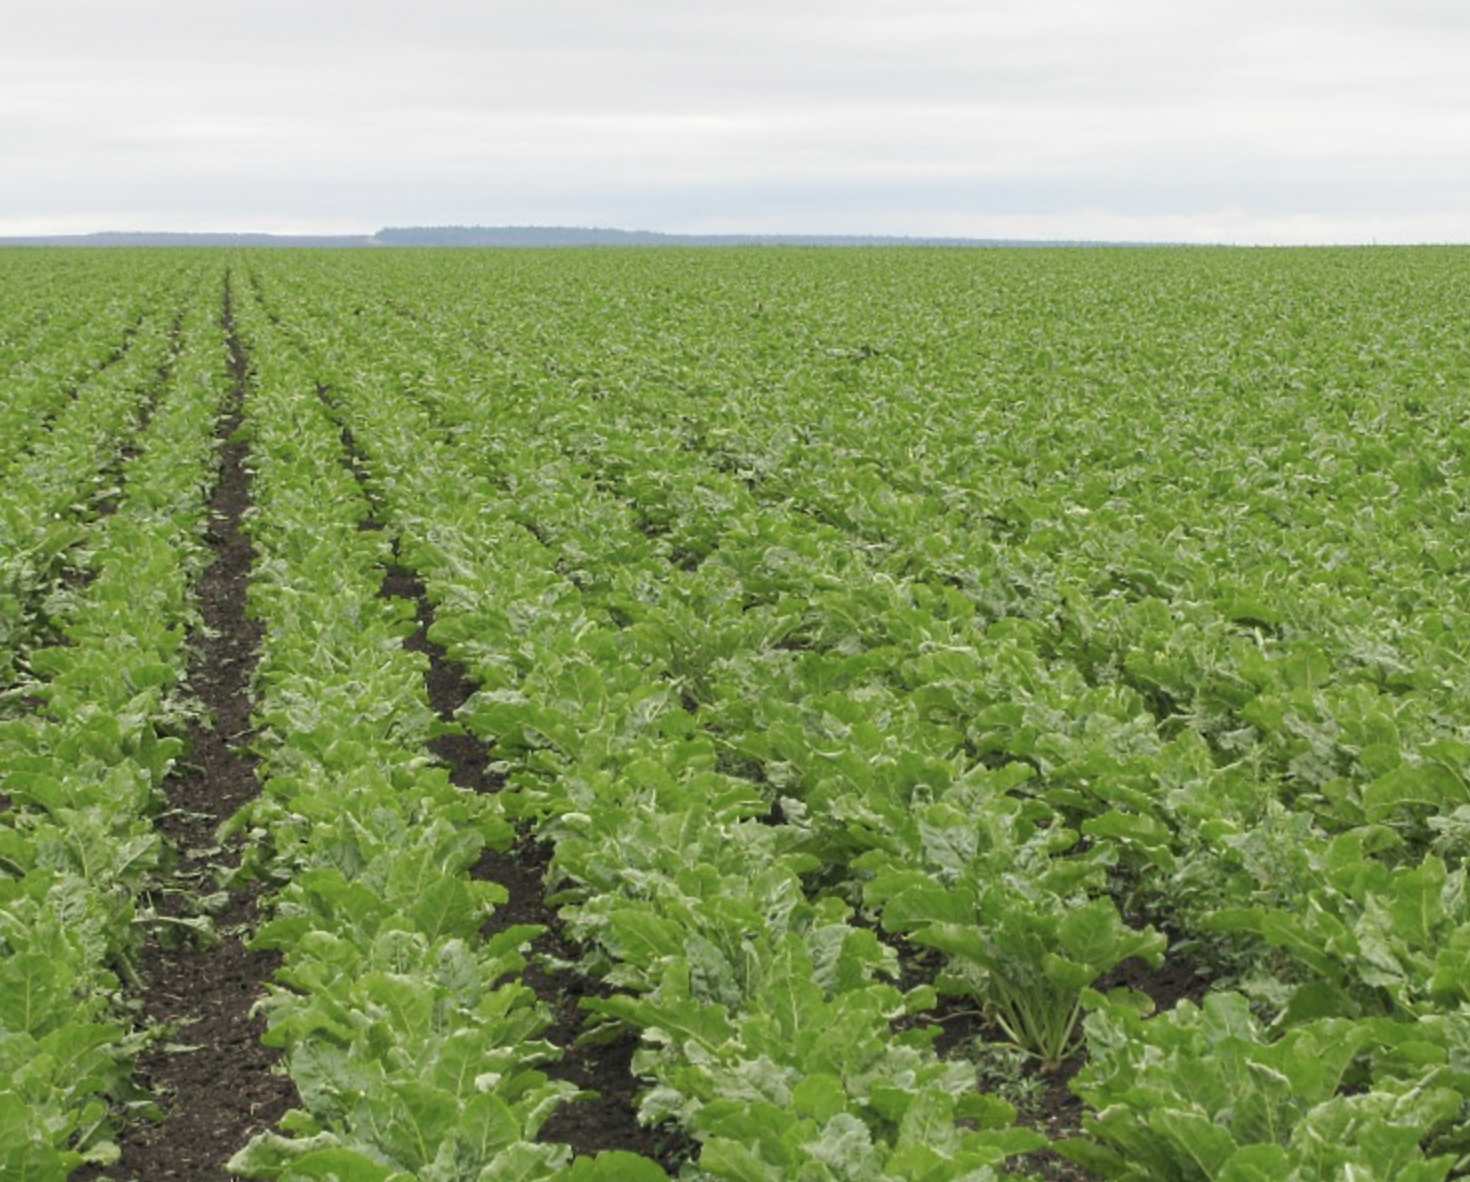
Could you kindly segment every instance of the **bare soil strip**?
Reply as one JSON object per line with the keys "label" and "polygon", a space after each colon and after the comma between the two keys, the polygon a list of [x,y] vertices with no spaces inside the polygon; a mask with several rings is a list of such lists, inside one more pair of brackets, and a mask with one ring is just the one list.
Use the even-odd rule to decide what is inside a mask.
{"label": "bare soil strip", "polygon": [[[250,1013],[277,964],[275,955],[247,950],[241,936],[255,925],[256,890],[234,891],[215,919],[223,940],[213,948],[169,947],[151,940],[140,962],[147,988],[141,1000],[146,1021],[176,1027],[175,1041],[192,1049],[183,1052],[158,1049],[143,1057],[139,1068],[167,1111],[165,1121],[129,1129],[118,1139],[124,1154],[109,1176],[136,1179],[225,1179],[224,1162],[257,1132],[272,1127],[298,1100],[291,1080],[274,1071],[280,1053],[262,1046],[265,1024]],[[162,915],[187,916],[192,900],[215,891],[218,873],[237,860],[238,850],[216,848],[215,828],[258,792],[253,758],[239,748],[250,737],[250,680],[260,637],[259,625],[245,619],[245,591],[251,567],[251,545],[240,529],[241,515],[250,502],[244,444],[231,439],[239,424],[248,364],[234,333],[227,287],[224,318],[235,381],[233,406],[218,430],[224,443],[219,482],[211,500],[213,562],[201,580],[200,593],[204,627],[195,639],[189,682],[210,716],[190,728],[188,758],[164,786],[171,806],[158,825],[179,851],[177,889],[155,903]]]}

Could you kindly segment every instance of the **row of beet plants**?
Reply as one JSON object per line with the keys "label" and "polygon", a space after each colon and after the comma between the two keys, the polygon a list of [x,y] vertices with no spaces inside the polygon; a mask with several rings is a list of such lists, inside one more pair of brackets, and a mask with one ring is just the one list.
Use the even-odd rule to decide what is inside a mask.
{"label": "row of beet plants", "polygon": [[[129,346],[118,362],[96,369],[73,390],[48,382],[50,419],[39,405],[26,406],[26,426],[47,425],[28,449],[15,452],[0,473],[0,535],[6,544],[0,555],[0,691],[11,688],[26,649],[51,631],[51,614],[58,609],[51,597],[66,569],[77,564],[74,550],[88,538],[89,524],[117,494],[117,467],[148,407],[174,348],[169,325],[179,305],[198,297],[199,279],[196,272],[183,272],[171,299],[134,328]],[[113,332],[121,334],[121,326],[113,321]],[[0,715],[9,708],[0,702]]]}
{"label": "row of beet plants", "polygon": [[[153,894],[166,887],[173,858],[151,819],[165,806],[160,785],[181,756],[188,630],[198,623],[192,587],[207,561],[205,500],[217,466],[215,424],[228,391],[218,322],[218,287],[201,288],[195,276],[193,299],[179,312],[179,343],[172,358],[145,349],[147,359],[122,388],[110,381],[82,402],[97,418],[66,430],[86,445],[69,456],[115,457],[126,441],[130,455],[119,471],[115,508],[88,528],[81,548],[67,558],[71,587],[52,596],[54,642],[27,652],[19,702],[0,725],[0,1176],[58,1179],[80,1165],[115,1161],[114,1122],[152,1111],[151,1101],[130,1080],[130,1062],[150,1033],[136,1029],[123,998],[138,983],[134,965],[146,932],[173,924],[203,929],[205,920],[163,918],[154,911]],[[143,400],[154,399],[146,432],[129,435]],[[171,376],[159,389],[157,367],[166,360]]]}
{"label": "row of beet plants", "polygon": [[[1146,1158],[1149,1170],[1282,1170],[1356,1165],[1440,1177],[1464,1148],[1453,1135],[1464,1107],[1463,1024],[1453,983],[1464,927],[1453,807],[1463,797],[1465,757],[1442,720],[1458,699],[1436,671],[1454,658],[1447,632],[1383,624],[1403,610],[1408,583],[1425,578],[1421,522],[1366,583],[1337,516],[1316,512],[1296,472],[1306,456],[1273,436],[1304,404],[1274,384],[1314,360],[1289,340],[1261,347],[1260,394],[1244,398],[1214,465],[1168,468],[1173,445],[1208,443],[1194,418],[1139,420],[1171,445],[1145,454],[1112,428],[1089,437],[1087,383],[1110,377],[1086,339],[1063,343],[1084,359],[1013,378],[1045,385],[1056,397],[1008,407],[1008,434],[991,436],[994,405],[933,401],[932,414],[1023,472],[985,469],[998,494],[968,481],[952,443],[919,431],[912,396],[885,413],[835,387],[765,392],[754,415],[744,389],[686,391],[676,433],[660,427],[661,392],[607,378],[623,361],[603,341],[624,313],[561,319],[555,357],[506,356],[522,308],[500,306],[510,327],[482,371],[467,363],[486,305],[426,297],[413,310],[321,321],[324,381],[405,396],[391,404],[411,437],[377,476],[396,488],[413,438],[454,445],[463,474],[439,493],[515,561],[519,610],[471,601],[481,559],[454,551],[457,611],[441,611],[441,626],[488,686],[466,718],[499,741],[513,782],[550,812],[616,798],[631,734],[660,775],[680,742],[714,740],[706,749],[750,817],[764,812],[831,894],[862,902],[888,927],[947,954],[950,987],[972,990],[1013,1038],[1052,1060],[1069,1050],[1085,998],[1093,1064],[1076,1086],[1099,1113],[1072,1152],[1111,1176]],[[1159,937],[1123,926],[1110,896],[1161,915],[1222,957],[1271,968],[1252,988],[1254,1018],[1234,993],[1145,1022],[1134,997],[1085,994],[1104,969],[1129,955],[1157,956]],[[1365,402],[1397,431],[1441,455],[1438,483],[1400,464],[1391,475],[1435,522],[1455,489],[1454,428],[1431,402],[1409,416],[1367,370],[1332,376],[1361,388],[1362,402],[1322,403],[1314,443],[1363,453],[1333,469],[1345,513],[1379,514],[1387,486],[1354,433]],[[1335,555],[1332,580],[1302,581],[1288,551],[1218,515],[1222,494],[1252,518],[1290,523],[1289,543]],[[1260,1080],[1279,1070],[1288,1084],[1261,1087],[1237,1110],[1230,1078],[1242,1064]],[[1314,1047],[1342,1036],[1341,1069],[1305,1077],[1280,1065],[1326,1060]],[[1421,918],[1385,943],[1378,919],[1416,900]],[[1308,922],[1294,912],[1305,895],[1330,918]],[[1184,352],[1170,359],[1196,378],[1207,368]],[[1439,605],[1450,619],[1459,597],[1447,583]],[[1250,336],[1259,318],[1235,308]]]}
{"label": "row of beet plants", "polygon": [[[569,929],[589,946],[588,966],[619,987],[620,995],[588,1005],[602,1019],[643,1030],[646,1043],[634,1066],[655,1082],[642,1105],[645,1120],[678,1119],[702,1144],[695,1172],[710,1177],[879,1176],[918,1178],[982,1177],[1009,1156],[1040,1147],[1040,1136],[1012,1127],[1013,1108],[976,1090],[974,1068],[933,1054],[934,1029],[912,1020],[935,1003],[929,987],[905,993],[892,984],[897,958],[842,898],[809,894],[806,879],[823,868],[800,827],[772,822],[772,801],[751,781],[722,770],[718,745],[686,706],[669,640],[694,617],[688,608],[633,599],[636,581],[653,601],[669,566],[625,505],[583,489],[553,448],[528,435],[490,440],[477,423],[453,433],[377,382],[365,341],[316,341],[313,375],[329,386],[360,446],[386,521],[399,531],[404,558],[423,574],[438,617],[432,633],[483,685],[464,713],[466,725],[497,742],[522,812],[539,818],[538,833],[555,844],[554,872]],[[742,644],[780,622],[753,612]],[[281,303],[283,322],[310,323],[308,309]]]}
{"label": "row of beet plants", "polygon": [[497,799],[458,789],[424,746],[439,725],[426,697],[426,658],[403,647],[415,624],[415,604],[379,593],[393,556],[392,533],[372,527],[373,508],[355,479],[340,435],[307,373],[255,303],[237,290],[236,327],[253,366],[244,414],[254,506],[247,526],[257,553],[248,604],[265,628],[254,693],[263,793],[226,827],[249,831],[251,848],[240,873],[269,884],[268,918],[253,945],[279,952],[283,962],[264,1004],[269,1044],[281,1047],[303,1106],[234,1156],[229,1169],[251,1177],[453,1180],[565,1176],[590,1180],[662,1176],[655,1166],[621,1153],[574,1161],[567,1145],[537,1143],[539,1127],[576,1089],[540,1070],[557,1052],[541,1036],[549,1021],[546,1008],[518,978],[535,927],[513,926],[485,934],[506,890],[471,874],[486,849],[506,849],[514,835]]}
{"label": "row of beet plants", "polygon": [[184,286],[194,283],[207,266],[179,266],[177,260],[86,256],[83,251],[71,256],[0,251],[0,284],[7,295],[0,316],[0,378],[6,393],[0,405],[0,473],[36,442],[58,410],[94,376],[123,359],[132,344],[157,332],[156,309],[177,307]]}
{"label": "row of beet plants", "polygon": [[[1447,719],[1463,712],[1465,593],[1450,538],[1464,499],[1466,429],[1448,392],[1461,367],[1451,317],[1458,286],[1437,257],[1419,255],[1412,273],[1360,274],[1332,257],[1268,267],[1226,256],[1208,263],[1217,285],[1201,299],[1202,264],[1129,264],[1181,298],[1167,310],[1113,300],[1104,319],[1071,310],[1063,334],[1038,310],[1010,302],[1005,321],[989,320],[947,288],[966,272],[916,266],[910,296],[942,300],[945,317],[912,317],[902,326],[838,265],[824,262],[838,297],[813,306],[796,273],[781,276],[801,302],[777,325],[743,319],[724,267],[656,293],[659,265],[593,268],[564,294],[518,292],[537,314],[494,325],[493,350],[476,369],[445,364],[485,332],[484,312],[418,310],[434,329],[401,334],[432,344],[398,363],[401,379],[437,406],[467,384],[488,383],[601,487],[615,487],[684,562],[696,562],[722,544],[721,522],[751,502],[792,506],[813,522],[837,527],[853,547],[895,579],[954,586],[985,616],[1029,620],[1037,649],[1090,682],[1128,689],[1132,713],[1208,739],[1222,764],[1247,761],[1266,792],[1318,816],[1327,829],[1407,820],[1469,803],[1462,782],[1435,769],[1468,759]],[[1049,767],[1068,762],[1035,743],[1050,721],[1044,708],[983,737],[996,750]],[[1098,278],[1096,260],[1028,266],[1064,286]],[[1386,323],[1381,302],[1345,300],[1342,285],[1368,279],[1397,307]],[[1003,292],[1018,279],[1001,264],[964,268]],[[1033,334],[1045,336],[1045,366],[1016,346]],[[538,359],[547,320],[557,328],[556,356]],[[1332,316],[1317,315],[1312,296],[1335,290]],[[1227,359],[1205,325],[1238,342]],[[634,280],[647,286],[647,302],[624,299]],[[1127,775],[1109,774],[1104,790],[1131,788]]]}

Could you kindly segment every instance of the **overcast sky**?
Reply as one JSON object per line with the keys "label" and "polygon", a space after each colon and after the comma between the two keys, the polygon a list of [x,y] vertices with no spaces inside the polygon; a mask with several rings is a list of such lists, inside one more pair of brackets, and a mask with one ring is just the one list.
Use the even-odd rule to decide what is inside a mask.
{"label": "overcast sky", "polygon": [[672,231],[769,231],[1278,243],[1470,241],[1470,4],[1463,0],[488,0],[24,0],[0,1],[0,234],[156,229],[366,233],[391,224],[572,224]]}

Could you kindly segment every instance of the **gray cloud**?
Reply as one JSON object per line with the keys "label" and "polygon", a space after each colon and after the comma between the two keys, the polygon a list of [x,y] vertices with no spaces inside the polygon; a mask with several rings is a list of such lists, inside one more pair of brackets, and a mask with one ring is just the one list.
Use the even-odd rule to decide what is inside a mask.
{"label": "gray cloud", "polygon": [[414,6],[334,0],[258,0],[247,7],[165,0],[110,5],[64,0],[33,7],[14,14],[0,52],[0,233],[110,228],[371,229],[386,223],[563,221],[673,230],[812,230],[1249,241],[1463,240],[1470,164],[1462,150],[1470,12],[1454,0],[1255,0],[1188,5],[1156,0],[750,0],[739,6],[682,0],[541,0],[537,5],[426,0]]}

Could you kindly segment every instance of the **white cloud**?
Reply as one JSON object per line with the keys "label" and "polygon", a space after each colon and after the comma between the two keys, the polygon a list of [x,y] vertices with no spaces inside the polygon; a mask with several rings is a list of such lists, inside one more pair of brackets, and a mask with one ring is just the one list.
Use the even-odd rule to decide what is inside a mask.
{"label": "white cloud", "polygon": [[1470,108],[1470,10],[1453,0],[1248,0],[1190,5],[1151,0],[751,0],[738,6],[691,0],[541,0],[539,4],[429,0],[407,7],[374,0],[258,0],[247,7],[185,0],[49,0],[45,7],[0,0],[10,35],[0,45],[0,233],[87,228],[373,229],[385,223],[567,221],[671,229],[779,229],[1253,241],[1466,240],[1470,224],[1458,222],[1470,176],[1463,150],[1463,113]]}

